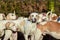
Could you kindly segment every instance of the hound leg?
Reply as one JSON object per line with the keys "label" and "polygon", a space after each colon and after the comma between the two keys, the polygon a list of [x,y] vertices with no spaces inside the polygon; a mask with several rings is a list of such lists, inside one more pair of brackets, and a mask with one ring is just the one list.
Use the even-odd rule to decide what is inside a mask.
{"label": "hound leg", "polygon": [[39,40],[43,40],[43,36],[41,35]]}
{"label": "hound leg", "polygon": [[28,40],[28,35],[23,35],[25,36],[25,40]]}
{"label": "hound leg", "polygon": [[31,35],[29,35],[28,38],[28,40],[31,40]]}
{"label": "hound leg", "polygon": [[1,39],[0,38],[0,40],[1,40]]}
{"label": "hound leg", "polygon": [[11,37],[12,33],[12,31],[10,30],[5,30],[5,36],[3,40],[7,40]]}
{"label": "hound leg", "polygon": [[34,40],[34,35],[32,35],[31,38],[31,40]]}
{"label": "hound leg", "polygon": [[10,40],[13,40],[13,37],[11,35]]}
{"label": "hound leg", "polygon": [[35,40],[42,40],[43,39],[42,36],[42,32],[38,29],[37,28],[35,35]]}

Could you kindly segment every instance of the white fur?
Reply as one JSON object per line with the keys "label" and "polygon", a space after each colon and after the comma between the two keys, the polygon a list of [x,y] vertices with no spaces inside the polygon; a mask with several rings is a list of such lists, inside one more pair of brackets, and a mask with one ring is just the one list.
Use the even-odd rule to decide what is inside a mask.
{"label": "white fur", "polygon": [[31,21],[35,21],[35,18],[37,23],[38,18],[38,13],[34,13],[36,12],[32,13],[31,13],[29,17],[30,22]]}
{"label": "white fur", "polygon": [[[47,21],[48,17],[47,17],[47,13],[45,17],[43,14],[39,14],[39,19],[38,19],[38,23],[41,23],[42,24],[43,23],[43,20],[45,20],[44,23]],[[41,22],[42,22],[42,23]]]}
{"label": "white fur", "polygon": [[[33,36],[36,29],[36,25],[35,27],[36,24],[34,24],[27,22],[24,29],[26,30],[24,30],[25,32],[25,37],[27,37],[26,40],[28,39],[28,35],[32,35]],[[34,40],[34,37],[31,39]],[[27,24],[28,24],[28,25],[27,26]]]}
{"label": "white fur", "polygon": [[[5,35],[4,40],[8,40],[11,36],[12,35],[12,31],[10,30],[5,30]],[[12,38],[10,39],[12,40]]]}
{"label": "white fur", "polygon": [[[19,31],[17,29],[18,27],[14,22],[10,22],[9,28],[14,31]],[[17,32],[15,33],[10,34],[12,35],[13,40],[17,40]]]}
{"label": "white fur", "polygon": [[25,20],[25,24],[22,28],[21,26],[21,32],[23,32],[25,37],[25,40],[28,40],[28,35],[32,35],[32,36],[31,40],[34,40],[34,36],[36,29],[36,23],[33,23],[29,21]]}
{"label": "white fur", "polygon": [[41,33],[40,29],[37,29],[35,33],[35,40],[42,40],[43,39],[42,32]]}
{"label": "white fur", "polygon": [[[15,23],[15,26],[9,28],[15,31],[17,30],[15,29],[19,27],[16,27],[19,25],[21,21],[24,21],[22,20],[1,20],[0,23],[0,31],[1,35],[5,34],[3,32],[6,27],[5,28],[5,24],[8,22],[12,22]],[[7,30],[5,31],[6,37],[5,35],[4,40],[8,40],[6,39],[10,38],[12,39],[12,37],[10,37],[12,34],[11,30]]]}
{"label": "white fur", "polygon": [[[52,20],[52,16],[53,17],[58,15],[54,13],[51,12],[53,11],[49,11],[48,13],[47,11],[47,19],[48,21],[52,21],[57,22],[57,18],[56,20]],[[50,12],[50,16],[48,15]],[[48,18],[48,16],[49,16],[49,17]]]}
{"label": "white fur", "polygon": [[29,14],[31,15],[38,15],[38,13],[34,13],[36,12]]}

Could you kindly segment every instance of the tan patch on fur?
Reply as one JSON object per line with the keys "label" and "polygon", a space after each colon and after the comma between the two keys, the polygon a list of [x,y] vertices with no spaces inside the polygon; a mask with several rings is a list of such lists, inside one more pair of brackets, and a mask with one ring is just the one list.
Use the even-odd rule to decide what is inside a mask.
{"label": "tan patch on fur", "polygon": [[[7,22],[5,25],[6,29],[9,29],[10,26],[14,26],[15,24],[12,22]],[[13,25],[10,24],[13,23]]]}
{"label": "tan patch on fur", "polygon": [[58,32],[59,34],[60,30],[60,23],[54,22],[50,22],[48,28],[50,31],[54,32]]}
{"label": "tan patch on fur", "polygon": [[55,32],[60,33],[60,23],[51,21],[49,22],[48,22],[44,25],[39,24],[38,29],[39,29],[43,32],[47,30],[47,29],[51,32]]}
{"label": "tan patch on fur", "polygon": [[52,20],[56,20],[58,17],[59,16],[56,16],[52,17]]}
{"label": "tan patch on fur", "polygon": [[8,14],[6,17],[6,20],[10,20],[10,18]]}
{"label": "tan patch on fur", "polygon": [[10,24],[10,22],[7,22],[5,25],[6,29],[8,29]]}

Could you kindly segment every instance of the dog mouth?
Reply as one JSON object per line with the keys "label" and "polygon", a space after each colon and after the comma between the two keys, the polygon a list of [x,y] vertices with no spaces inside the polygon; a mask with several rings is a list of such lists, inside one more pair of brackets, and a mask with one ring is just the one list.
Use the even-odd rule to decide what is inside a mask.
{"label": "dog mouth", "polygon": [[13,32],[11,33],[16,33],[18,31],[16,30],[9,29]]}
{"label": "dog mouth", "polygon": [[32,23],[36,23],[36,21],[32,21]]}
{"label": "dog mouth", "polygon": [[16,33],[18,31],[12,31],[12,33]]}
{"label": "dog mouth", "polygon": [[32,23],[37,23],[35,22],[37,21],[35,17],[33,20],[32,18]]}

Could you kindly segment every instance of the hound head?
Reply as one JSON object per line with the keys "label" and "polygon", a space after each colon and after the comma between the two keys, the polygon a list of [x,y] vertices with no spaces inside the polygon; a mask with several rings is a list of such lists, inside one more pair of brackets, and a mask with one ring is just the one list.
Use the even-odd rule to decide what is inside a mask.
{"label": "hound head", "polygon": [[58,17],[56,14],[52,14],[52,20],[56,20]]}
{"label": "hound head", "polygon": [[14,13],[9,13],[7,16],[8,21],[9,20],[13,20],[17,18],[16,14]]}
{"label": "hound head", "polygon": [[1,13],[0,14],[0,20],[4,20],[5,18],[5,14]]}
{"label": "hound head", "polygon": [[6,24],[6,28],[11,30],[15,32],[17,31],[17,27],[14,22],[7,22]]}
{"label": "hound head", "polygon": [[33,23],[37,22],[38,18],[38,13],[31,13],[29,17],[29,20],[33,22]]}
{"label": "hound head", "polygon": [[41,23],[39,22],[43,22],[47,21],[47,19],[46,14],[42,13],[40,15],[39,13],[39,18],[38,22]]}

